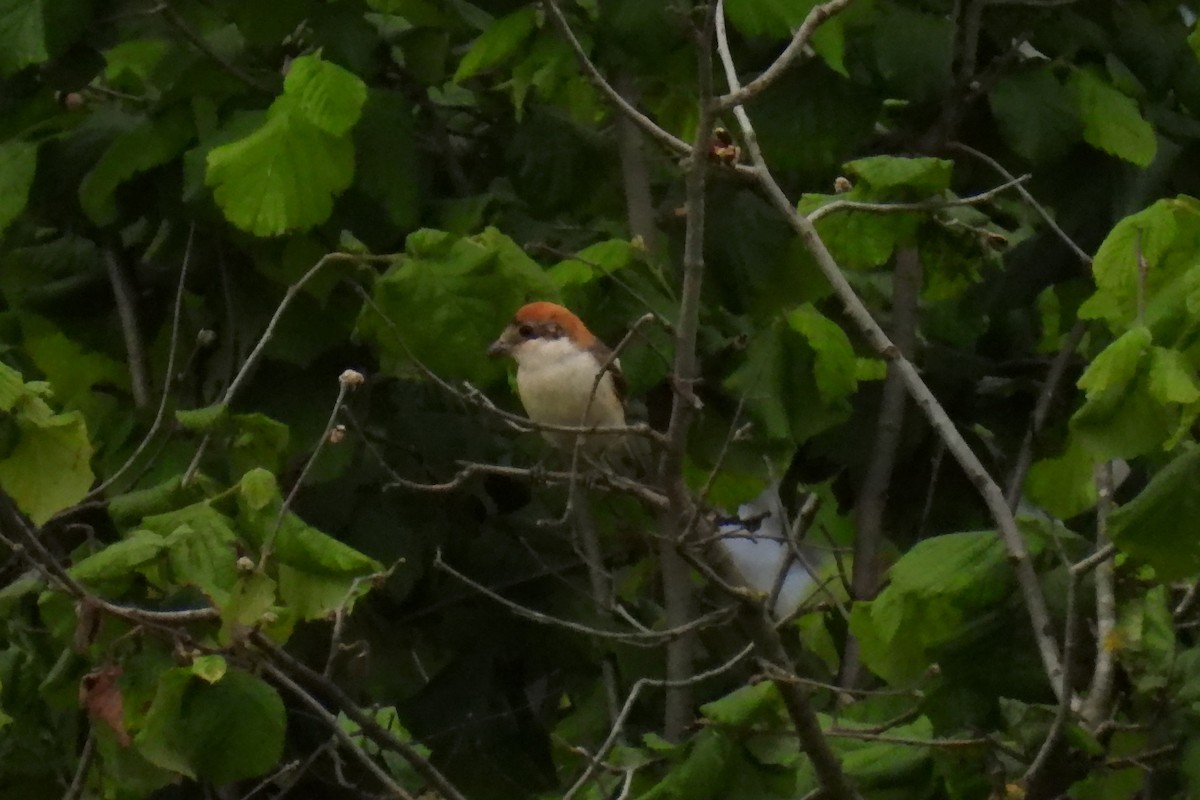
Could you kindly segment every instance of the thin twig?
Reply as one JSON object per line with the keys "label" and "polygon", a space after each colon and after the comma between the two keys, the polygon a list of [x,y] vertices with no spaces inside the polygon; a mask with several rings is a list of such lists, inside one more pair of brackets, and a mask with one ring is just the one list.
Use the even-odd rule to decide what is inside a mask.
{"label": "thin twig", "polygon": [[115,300],[120,326],[124,340],[130,378],[131,393],[135,408],[142,409],[149,403],[150,390],[147,376],[145,355],[134,287],[124,266],[111,248],[105,248],[103,258]]}
{"label": "thin twig", "polygon": [[835,200],[815,209],[807,215],[809,220],[814,222],[833,213],[845,211],[855,211],[884,214],[889,213],[932,211],[948,208],[977,205],[990,202],[1005,191],[1014,188],[1018,188],[1032,177],[1027,174],[985,191],[964,197],[951,199],[935,198],[923,201],[905,202],[871,202],[848,200]]}
{"label": "thin twig", "polygon": [[263,633],[255,631],[250,634],[251,641],[277,665],[281,665],[299,680],[330,698],[347,717],[359,725],[365,735],[379,746],[397,753],[446,800],[466,800],[465,796],[413,745],[400,739],[396,734],[383,726],[369,713],[354,703],[338,685],[320,674],[289,654]]}
{"label": "thin twig", "polygon": [[[1028,791],[1042,780],[1047,769],[1050,769],[1062,738],[1071,709],[1073,694],[1071,686],[1072,658],[1078,624],[1076,617],[1076,599],[1079,576],[1073,569],[1068,574],[1066,605],[1066,616],[1064,624],[1063,665],[1061,677],[1062,684],[1058,695],[1059,699],[1055,715],[1049,730],[1034,760],[1022,778],[1020,783]],[[1041,796],[1034,790],[1035,796]]]}
{"label": "thin twig", "polygon": [[96,748],[96,739],[94,731],[89,728],[88,735],[86,739],[71,783],[63,795],[61,800],[74,800],[81,797],[89,770],[94,759]]}
{"label": "thin twig", "polygon": [[[1016,188],[1018,192],[1025,201],[1042,219],[1051,230],[1060,238],[1085,266],[1090,266],[1092,258],[1076,244],[1057,223],[1050,214],[1033,196],[1024,186],[1018,184]],[[955,150],[968,154],[985,163],[1007,180],[1015,180],[1014,176],[997,161],[990,156],[974,148],[960,142],[952,142],[947,145],[950,150]]]}
{"label": "thin twig", "polygon": [[191,257],[195,230],[195,224],[190,226],[173,307],[172,326],[164,383],[159,405],[152,425],[128,459],[107,479],[90,491],[85,497],[85,501],[94,499],[102,494],[128,471],[156,435],[164,420],[175,378],[174,373],[181,323],[184,290]]}
{"label": "thin twig", "polygon": [[397,783],[354,739],[334,714],[330,713],[320,701],[314,697],[273,663],[266,661],[261,665],[274,682],[286,689],[301,702],[324,723],[326,727],[353,756],[357,761],[373,775],[392,796],[407,800],[415,800],[414,796]]}
{"label": "thin twig", "polygon": [[[735,72],[733,80],[729,81],[730,89],[729,93],[714,99],[713,104],[715,113],[725,112],[748,103],[783,75],[805,51],[818,27],[830,17],[847,7],[853,0],[831,0],[812,8],[780,56],[762,73],[743,87],[739,86]],[[727,65],[732,65],[732,58],[721,55]],[[726,52],[728,47],[726,39]]]}
{"label": "thin twig", "polygon": [[685,156],[691,152],[691,147],[683,140],[666,131],[628,102],[605,78],[589,57],[573,31],[555,0],[543,0],[542,5],[550,19],[574,52],[577,60],[589,79],[624,115],[635,123],[652,138],[677,154]]}
{"label": "thin twig", "polygon": [[[291,303],[309,281],[328,264],[338,262],[373,261],[391,261],[393,256],[374,256],[349,253],[336,252],[325,255],[298,280],[287,287],[284,295],[256,344],[218,402],[223,405],[230,405],[261,359],[266,347],[273,338],[278,325]],[[183,485],[188,485],[194,477],[211,439],[211,435],[206,433],[182,478]]]}
{"label": "thin twig", "polygon": [[733,609],[725,608],[689,621],[685,624],[673,628],[669,627],[663,630],[626,632],[604,630],[534,610],[510,600],[451,567],[443,560],[440,551],[435,554],[433,566],[492,600],[502,605],[521,617],[537,623],[558,627],[577,633],[602,639],[617,641],[637,647],[653,648],[677,639],[699,629],[724,623],[730,618]]}
{"label": "thin twig", "polygon": [[300,473],[280,507],[275,521],[264,542],[261,552],[258,568],[262,571],[273,550],[275,538],[284,520],[313,465],[328,442],[335,426],[345,398],[350,390],[361,383],[363,379],[360,373],[348,369],[339,379],[339,390],[326,424],[309,457],[305,462]]}
{"label": "thin twig", "polygon": [[1010,509],[1015,512],[1019,504],[1025,481],[1032,463],[1034,448],[1043,429],[1051,407],[1065,376],[1068,367],[1087,329],[1086,321],[1080,319],[1074,325],[1056,355],[1048,371],[1012,470],[1007,487],[1006,498]]}
{"label": "thin twig", "polygon": [[562,800],[571,800],[587,783],[616,743],[622,734],[624,726],[641,692],[648,688],[679,688],[690,687],[729,671],[753,651],[753,645],[747,645],[730,659],[714,668],[679,681],[642,678],[635,682],[605,740],[592,756],[584,771],[563,796]]}

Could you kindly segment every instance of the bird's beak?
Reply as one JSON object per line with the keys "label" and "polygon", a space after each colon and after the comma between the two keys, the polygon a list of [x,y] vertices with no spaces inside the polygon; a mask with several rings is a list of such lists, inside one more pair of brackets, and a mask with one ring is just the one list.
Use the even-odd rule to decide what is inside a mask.
{"label": "bird's beak", "polygon": [[497,339],[487,348],[486,353],[487,357],[496,358],[505,356],[510,353],[510,345],[502,339]]}

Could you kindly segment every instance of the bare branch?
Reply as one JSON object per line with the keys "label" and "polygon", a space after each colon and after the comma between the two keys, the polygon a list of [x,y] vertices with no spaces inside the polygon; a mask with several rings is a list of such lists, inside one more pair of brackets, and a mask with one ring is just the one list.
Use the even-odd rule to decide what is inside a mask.
{"label": "bare branch", "polygon": [[633,686],[617,716],[605,740],[592,756],[584,771],[563,796],[562,800],[572,800],[575,796],[587,783],[621,736],[626,721],[642,691],[648,688],[679,688],[690,687],[729,671],[753,651],[753,645],[747,645],[730,659],[715,668],[692,676],[680,681],[640,678]]}
{"label": "bare branch", "polygon": [[192,251],[195,229],[195,224],[190,226],[175,297],[172,318],[172,328],[162,394],[155,418],[150,428],[128,459],[107,479],[90,491],[84,499],[89,500],[98,497],[125,474],[149,445],[162,425],[175,380],[174,370],[178,347],[182,313],[183,297]]}
{"label": "bare branch", "polygon": [[[1029,616],[1043,665],[1050,682],[1056,693],[1061,687],[1062,664],[1045,600],[1022,535],[1000,489],[922,378],[913,363],[906,359],[878,324],[843,274],[810,220],[800,214],[770,173],[757,142],[756,134],[743,108],[735,107],[735,112],[764,193],[801,238],[852,321],[872,348],[897,369],[912,397],[979,493],[997,524],[998,531],[1016,575],[1022,598]],[[731,85],[738,79],[725,46],[721,51]]]}
{"label": "bare branch", "polygon": [[[730,82],[730,92],[714,100],[714,111],[718,113],[730,110],[749,102],[782,76],[804,52],[817,28],[830,17],[847,7],[853,0],[832,0],[813,7],[780,56],[759,76],[743,87],[739,87],[736,76]],[[727,73],[732,64],[732,59],[721,55],[727,66]],[[723,12],[717,15],[723,18]]]}
{"label": "bare branch", "polygon": [[124,340],[130,378],[131,393],[135,408],[144,408],[149,402],[150,389],[146,369],[145,353],[134,288],[125,267],[111,248],[105,248],[103,258],[115,300],[120,326]]}
{"label": "bare branch", "polygon": [[731,616],[732,608],[725,608],[689,621],[677,627],[654,631],[621,632],[605,630],[564,619],[528,608],[506,598],[449,566],[442,558],[439,550],[432,565],[483,595],[509,609],[522,618],[541,624],[553,626],[585,635],[607,640],[617,641],[637,647],[653,648],[675,640],[697,630],[726,622]]}
{"label": "bare branch", "polygon": [[[446,800],[468,800],[450,781],[411,744],[402,740],[391,731],[379,724],[374,717],[355,704],[336,683],[327,679],[289,654],[261,632],[253,631],[250,638],[258,648],[276,664],[281,666],[301,681],[330,698],[347,717],[359,725],[365,735],[379,746],[397,753]],[[274,674],[283,675],[281,669]]]}
{"label": "bare branch", "polygon": [[278,667],[268,661],[261,665],[274,682],[286,689],[319,718],[343,746],[347,748],[354,758],[375,777],[392,796],[407,800],[415,800],[413,795],[408,792],[393,779],[354,739],[334,714],[330,713],[323,704],[292,679]]}
{"label": "bare branch", "polygon": [[1114,560],[1115,550],[1108,537],[1109,518],[1113,509],[1114,482],[1111,461],[1097,466],[1095,477],[1098,501],[1097,510],[1096,552],[1091,559],[1103,555],[1096,565],[1094,578],[1096,599],[1096,632],[1097,648],[1095,664],[1087,695],[1080,712],[1085,725],[1091,730],[1096,731],[1108,714],[1116,671],[1115,654],[1110,644],[1116,627],[1117,612],[1114,582]]}
{"label": "bare branch", "polygon": [[[1051,230],[1060,238],[1085,266],[1090,266],[1092,258],[1070,238],[1057,223],[1050,214],[1033,196],[1027,189],[1018,184],[1015,188],[1029,206],[1038,214]],[[983,152],[960,142],[951,142],[946,147],[968,154],[985,163],[1007,180],[1011,181],[1015,180],[1014,176],[997,161]]]}
{"label": "bare branch", "polygon": [[691,147],[683,140],[669,133],[632,105],[609,83],[591,60],[576,36],[555,0],[543,0],[542,4],[549,18],[574,51],[577,60],[592,83],[627,117],[652,138],[677,154],[687,156],[691,151]]}
{"label": "bare branch", "polygon": [[1033,449],[1048,417],[1050,409],[1065,376],[1068,367],[1087,329],[1086,321],[1080,320],[1073,326],[1052,362],[1045,379],[1009,479],[1006,495],[1009,508],[1016,511],[1033,458]]}
{"label": "bare branch", "polygon": [[[227,406],[232,403],[239,391],[257,366],[267,346],[274,336],[277,326],[292,302],[308,282],[313,278],[328,264],[338,262],[354,262],[358,261],[387,262],[393,260],[393,256],[374,256],[348,253],[336,252],[325,255],[299,279],[287,287],[284,295],[255,346],[249,354],[218,402]],[[202,440],[182,479],[184,485],[189,484],[194,477],[210,441],[210,435],[206,435]]]}
{"label": "bare branch", "polygon": [[980,205],[990,202],[1007,190],[1019,187],[1031,178],[1028,174],[1010,180],[1005,183],[978,194],[953,199],[933,198],[922,201],[910,202],[878,203],[848,200],[835,200],[819,207],[808,214],[808,218],[812,223],[832,213],[846,211],[857,211],[884,214],[888,213],[934,211],[946,208]]}

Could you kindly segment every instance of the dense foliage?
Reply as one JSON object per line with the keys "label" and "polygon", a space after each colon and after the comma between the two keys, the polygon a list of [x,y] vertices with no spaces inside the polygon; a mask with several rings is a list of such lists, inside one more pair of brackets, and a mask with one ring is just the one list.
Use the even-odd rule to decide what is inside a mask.
{"label": "dense foliage", "polygon": [[[786,798],[807,796],[1136,798],[1200,794],[1200,583],[1200,448],[1200,34],[1192,1],[786,0],[520,2],[516,0],[0,0],[0,789],[5,797],[523,797]],[[483,353],[519,305],[533,298],[563,302],[620,350],[623,369],[662,456],[656,472],[635,480],[554,452],[520,417],[505,367]],[[764,488],[783,499],[770,530],[824,556],[820,586],[800,609],[776,612],[772,583],[741,591],[714,541]],[[733,111],[717,42],[727,40],[755,137]],[[635,122],[608,95],[619,94],[646,115]],[[759,531],[763,518],[741,518],[735,539]],[[612,578],[615,603],[603,602],[598,573]],[[587,537],[598,537],[604,564],[588,559]]]}

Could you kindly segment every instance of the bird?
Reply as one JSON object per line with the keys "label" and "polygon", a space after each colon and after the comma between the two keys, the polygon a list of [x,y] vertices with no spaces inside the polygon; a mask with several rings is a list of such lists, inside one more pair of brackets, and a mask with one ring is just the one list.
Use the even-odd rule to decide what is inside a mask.
{"label": "bird", "polygon": [[[516,382],[518,395],[528,417],[536,424],[589,428],[622,428],[626,425],[625,406],[626,382],[613,352],[593,334],[576,314],[555,302],[537,301],[522,306],[486,352],[490,357],[511,357],[517,364]],[[576,444],[577,434],[558,431],[543,431],[543,435],[558,448],[569,450]],[[605,450],[622,436],[618,433],[590,435],[584,447],[592,451]]]}

